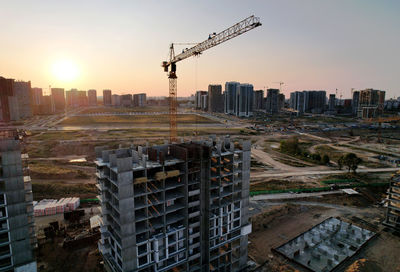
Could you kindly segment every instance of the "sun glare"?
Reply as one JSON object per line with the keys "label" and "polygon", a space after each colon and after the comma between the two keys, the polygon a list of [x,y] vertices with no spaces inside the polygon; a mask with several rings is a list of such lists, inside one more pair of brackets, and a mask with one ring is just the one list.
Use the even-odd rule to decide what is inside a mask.
{"label": "sun glare", "polygon": [[79,74],[79,70],[77,65],[73,62],[68,60],[62,60],[55,63],[54,62],[53,69],[53,73],[56,78],[61,81],[65,82],[69,82],[73,81],[77,78]]}

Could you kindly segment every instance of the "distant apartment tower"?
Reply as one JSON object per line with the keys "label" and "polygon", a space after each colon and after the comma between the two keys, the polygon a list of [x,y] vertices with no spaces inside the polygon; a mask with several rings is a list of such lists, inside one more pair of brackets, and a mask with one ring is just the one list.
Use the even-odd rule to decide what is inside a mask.
{"label": "distant apartment tower", "polygon": [[312,90],[314,91],[303,91],[304,95],[304,111],[306,112],[319,114],[324,112],[326,103],[326,91],[321,90],[319,91]]}
{"label": "distant apartment tower", "polygon": [[202,108],[201,104],[202,106],[202,96],[207,94],[207,92],[205,91],[196,91],[195,98],[195,107],[196,109],[200,109]]}
{"label": "distant apartment tower", "polygon": [[120,98],[121,101],[120,102],[121,106],[125,107],[129,107],[133,106],[133,99],[132,94],[124,94],[126,95],[121,95]]}
{"label": "distant apartment tower", "polygon": [[236,102],[237,100],[236,109],[236,115],[239,117],[248,117],[253,116],[253,85],[249,84],[240,84],[237,88],[237,90],[236,95],[237,93]]}
{"label": "distant apartment tower", "polygon": [[283,93],[279,93],[278,98],[278,111],[279,111],[283,108],[285,107],[285,95]]}
{"label": "distant apartment tower", "polygon": [[302,115],[304,112],[304,92],[303,92],[295,91],[297,92],[292,92],[290,95],[290,108],[293,108],[291,109],[296,110],[298,115]]}
{"label": "distant apartment tower", "polygon": [[328,110],[330,111],[334,111],[335,109],[336,99],[336,95],[334,94],[330,94],[329,97],[328,106]]}
{"label": "distant apartment tower", "polygon": [[111,90],[103,90],[103,105],[106,106],[111,106],[112,104],[112,98],[111,100],[112,94]]}
{"label": "distant apartment tower", "polygon": [[241,84],[238,82],[227,82],[225,83],[224,102],[224,111],[227,115],[228,114],[236,115],[237,103],[237,92],[238,86]]}
{"label": "distant apartment tower", "polygon": [[31,83],[30,81],[26,82],[22,81],[14,81],[14,95],[17,99],[18,103],[19,117],[23,119],[26,118],[32,117],[32,98]]}
{"label": "distant apartment tower", "polygon": [[210,84],[208,87],[208,111],[213,112],[223,112],[224,110],[224,102],[222,92],[222,86],[220,85],[214,85]]}
{"label": "distant apartment tower", "polygon": [[42,103],[39,107],[39,114],[48,115],[53,113],[52,98],[52,96],[50,95],[44,95],[42,98]]}
{"label": "distant apartment tower", "polygon": [[266,112],[272,114],[278,113],[279,111],[279,89],[267,89],[266,106]]}
{"label": "distant apartment tower", "polygon": [[208,110],[208,96],[209,95],[205,94],[201,96],[201,110],[206,111]]}
{"label": "distant apartment tower", "polygon": [[101,206],[101,238],[98,245],[106,265],[112,272],[143,271],[245,271],[247,264],[248,234],[252,231],[248,213],[250,166],[250,142],[233,143],[228,138],[220,140],[215,139],[147,147],[136,147],[114,150],[108,150],[100,147],[96,148],[96,164]]}
{"label": "distant apartment tower", "polygon": [[65,111],[66,103],[65,99],[64,90],[63,88],[51,88],[52,105],[52,109],[53,113],[61,113]]}
{"label": "distant apartment tower", "polygon": [[352,113],[353,115],[357,115],[358,111],[359,100],[360,96],[360,92],[359,91],[355,91],[353,92],[352,101]]}
{"label": "distant apartment tower", "polygon": [[363,118],[373,118],[377,117],[383,113],[385,97],[385,91],[378,90],[372,89],[368,89],[360,91],[358,108],[357,111],[357,116]]}
{"label": "distant apartment tower", "polygon": [[66,99],[67,107],[75,108],[79,107],[83,107],[88,105],[88,99],[86,93],[86,91],[80,91],[76,89],[73,89],[69,91],[66,91]]}
{"label": "distant apartment tower", "polygon": [[326,91],[306,91],[300,92],[296,91],[296,92],[291,93],[290,100],[290,107],[295,110],[297,110],[298,114],[301,114],[305,112],[314,113],[320,113],[324,112],[326,103]]}
{"label": "distant apartment tower", "polygon": [[116,94],[113,94],[111,98],[111,105],[115,107],[117,107],[121,106],[121,96]]}
{"label": "distant apartment tower", "polygon": [[40,109],[41,104],[42,106],[43,100],[43,92],[42,88],[31,88],[32,104],[32,111],[33,115],[36,115],[41,114]]}
{"label": "distant apartment tower", "polygon": [[141,93],[139,94],[134,94],[133,99],[133,103],[135,107],[142,107],[146,106],[147,102],[146,99],[146,95],[145,93]]}
{"label": "distant apartment tower", "polygon": [[1,77],[0,78],[0,121],[5,122],[16,121],[20,119],[19,116],[18,102],[16,97],[14,94],[14,80],[12,79],[8,79]]}
{"label": "distant apartment tower", "polygon": [[97,91],[93,89],[89,89],[91,90],[88,90],[88,105],[91,106],[97,106]]}
{"label": "distant apartment tower", "polygon": [[37,106],[41,105],[42,104],[43,92],[42,88],[32,88],[32,105]]}
{"label": "distant apartment tower", "polygon": [[37,267],[33,252],[33,248],[37,245],[34,229],[33,202],[32,189],[29,176],[24,176],[25,169],[22,162],[20,145],[18,140],[15,140],[16,132],[4,131],[0,131],[0,243],[0,271],[18,271],[37,272]]}
{"label": "distant apartment tower", "polygon": [[262,90],[256,90],[255,92],[254,90],[253,102],[254,110],[260,110],[265,109],[264,96],[264,91]]}

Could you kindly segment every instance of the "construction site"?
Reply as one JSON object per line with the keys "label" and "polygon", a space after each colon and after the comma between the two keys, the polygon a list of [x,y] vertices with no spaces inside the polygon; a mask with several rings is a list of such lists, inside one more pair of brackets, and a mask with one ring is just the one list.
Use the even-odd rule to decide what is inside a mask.
{"label": "construction site", "polygon": [[357,112],[369,118],[363,120],[348,116],[330,116],[319,114],[296,116],[289,110],[272,115],[261,111],[245,118],[219,113],[212,113],[179,107],[177,100],[177,63],[261,26],[260,18],[251,16],[219,33],[213,33],[204,41],[175,55],[176,44],[169,45],[169,59],[161,64],[169,79],[169,107],[151,107],[138,111],[129,108],[95,107],[78,109],[57,116],[33,117],[20,126],[21,152],[29,154],[26,158],[32,183],[32,193],[28,200],[38,201],[28,214],[34,216],[38,247],[36,253],[39,271],[310,271],[400,271],[399,198],[398,174],[400,161],[399,116],[375,119],[382,109],[376,105],[385,96],[371,89],[362,94],[364,110]]}

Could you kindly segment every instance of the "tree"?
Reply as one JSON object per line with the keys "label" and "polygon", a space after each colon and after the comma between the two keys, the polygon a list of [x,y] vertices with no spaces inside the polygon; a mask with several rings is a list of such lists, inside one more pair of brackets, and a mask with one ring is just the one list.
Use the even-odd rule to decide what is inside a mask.
{"label": "tree", "polygon": [[322,163],[326,165],[329,164],[330,160],[329,156],[325,154],[322,156]]}
{"label": "tree", "polygon": [[294,136],[295,137],[292,137],[287,140],[282,140],[280,143],[280,147],[281,151],[286,152],[292,154],[300,154],[301,152],[300,148],[299,147],[299,143],[298,138]]}
{"label": "tree", "polygon": [[321,157],[320,154],[316,153],[312,153],[314,154],[311,154],[311,159],[317,161],[321,161]]}
{"label": "tree", "polygon": [[363,160],[356,155],[357,154],[352,153],[348,153],[344,156],[343,160],[343,164],[347,166],[349,173],[351,170],[355,173],[358,166],[362,161]]}
{"label": "tree", "polygon": [[337,164],[338,163],[339,170],[343,170],[342,169],[344,162],[344,156],[341,156],[338,160]]}

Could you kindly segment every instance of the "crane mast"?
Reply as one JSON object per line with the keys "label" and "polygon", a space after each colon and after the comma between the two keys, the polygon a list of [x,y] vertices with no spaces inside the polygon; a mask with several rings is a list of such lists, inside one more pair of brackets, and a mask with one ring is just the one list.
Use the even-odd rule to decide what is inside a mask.
{"label": "crane mast", "polygon": [[162,63],[165,72],[167,72],[169,80],[169,110],[170,132],[170,141],[174,143],[177,139],[177,86],[176,63],[187,58],[200,55],[204,51],[240,35],[261,25],[259,17],[253,15],[249,17],[222,31],[222,32],[210,34],[208,39],[188,49],[177,55],[175,55],[174,46],[173,42],[170,46],[169,60]]}

